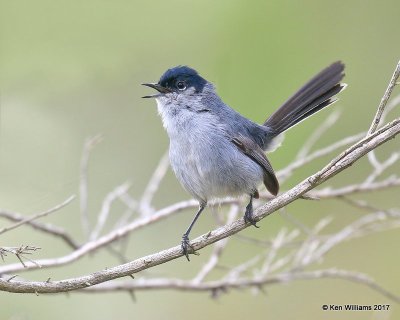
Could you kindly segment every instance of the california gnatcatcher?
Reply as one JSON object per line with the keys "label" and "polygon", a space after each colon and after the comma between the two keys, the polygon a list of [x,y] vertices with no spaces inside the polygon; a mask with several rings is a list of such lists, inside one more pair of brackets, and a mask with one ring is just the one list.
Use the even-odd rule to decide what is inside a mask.
{"label": "california gnatcatcher", "polygon": [[250,199],[245,211],[244,221],[256,226],[257,219],[254,218],[252,200],[259,197],[258,188],[262,181],[272,195],[278,195],[279,184],[272,167],[264,152],[273,150],[281,143],[283,132],[315,113],[335,102],[334,96],[346,87],[340,82],[344,76],[344,64],[338,61],[321,71],[290,98],[260,126],[244,117],[224,103],[216,92],[213,85],[198,74],[195,70],[185,66],[177,66],[166,71],[157,83],[143,83],[159,92],[142,98],[156,98],[159,113],[170,139],[169,155],[172,168],[181,184],[199,203],[199,210],[182,238],[181,247],[184,254],[189,261],[189,254],[194,251],[189,242],[189,233],[209,200],[229,196],[249,195]]}

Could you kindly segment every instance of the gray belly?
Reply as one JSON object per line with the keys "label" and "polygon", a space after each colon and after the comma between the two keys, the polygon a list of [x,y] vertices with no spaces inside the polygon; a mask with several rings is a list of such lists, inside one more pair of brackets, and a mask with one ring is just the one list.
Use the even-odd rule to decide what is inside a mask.
{"label": "gray belly", "polygon": [[193,133],[171,141],[170,148],[170,157],[171,165],[178,179],[186,190],[197,199],[203,202],[216,198],[227,196],[235,196],[253,193],[262,181],[263,177],[263,172],[260,166],[251,159],[238,150],[236,146],[226,138],[222,138],[219,134],[218,138],[209,132],[207,135],[200,135],[204,138],[201,139]]}

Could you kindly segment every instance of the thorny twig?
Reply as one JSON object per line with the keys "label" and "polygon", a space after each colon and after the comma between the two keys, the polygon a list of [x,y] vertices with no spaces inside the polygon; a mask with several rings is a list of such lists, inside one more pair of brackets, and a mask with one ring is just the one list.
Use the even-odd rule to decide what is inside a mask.
{"label": "thorny twig", "polygon": [[33,254],[31,253],[38,250],[42,248],[31,246],[26,245],[22,245],[19,247],[0,247],[0,256],[3,261],[7,254],[12,254],[16,256],[24,268],[26,265],[23,260],[31,261],[30,262],[36,265],[40,268],[39,264],[33,260],[28,258],[27,255]]}

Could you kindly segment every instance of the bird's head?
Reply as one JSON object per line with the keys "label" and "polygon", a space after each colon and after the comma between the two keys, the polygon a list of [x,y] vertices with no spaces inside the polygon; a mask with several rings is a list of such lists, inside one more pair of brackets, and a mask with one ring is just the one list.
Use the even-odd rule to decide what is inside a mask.
{"label": "bird's head", "polygon": [[156,83],[143,83],[142,85],[150,87],[158,91],[156,94],[144,96],[143,98],[170,99],[178,99],[183,97],[190,99],[194,97],[198,94],[202,93],[204,88],[208,83],[205,79],[200,76],[197,71],[193,69],[186,66],[179,66],[169,69],[161,76],[160,80]]}

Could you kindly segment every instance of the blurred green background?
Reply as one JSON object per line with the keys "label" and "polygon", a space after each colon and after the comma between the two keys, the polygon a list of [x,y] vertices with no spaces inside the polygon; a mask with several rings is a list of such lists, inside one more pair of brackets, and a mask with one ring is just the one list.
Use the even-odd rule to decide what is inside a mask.
{"label": "blurred green background", "polygon": [[[367,130],[400,54],[398,14],[400,1],[236,1],[72,1],[0,1],[0,97],[1,101],[0,154],[0,207],[29,215],[47,209],[78,191],[80,158],[83,144],[87,137],[101,132],[105,140],[91,153],[89,172],[89,209],[92,220],[97,216],[103,197],[116,185],[130,179],[133,185],[129,193],[139,198],[152,172],[169,144],[156,111],[155,101],[142,101],[141,96],[150,92],[139,83],[156,81],[167,68],[181,64],[192,66],[215,85],[225,102],[256,122],[261,122],[281,103],[315,73],[335,60],[342,59],[346,64],[346,82],[350,85],[335,108],[343,112],[335,127],[318,142],[319,148],[344,136]],[[186,293],[170,291],[138,292],[134,304],[127,293],[89,295],[77,293],[48,296],[22,295],[0,293],[0,319],[131,319],[135,318],[158,319],[244,319],[399,319],[400,310],[392,301],[365,287],[349,282],[330,280],[314,280],[267,287],[267,294],[253,295],[250,290],[232,291],[215,301],[205,293]],[[399,265],[399,231],[393,230],[342,244],[327,256],[322,267],[336,267],[368,273],[387,289],[400,294]],[[133,259],[176,244],[194,213],[190,210],[132,235],[127,255]],[[300,202],[289,207],[288,211],[305,224],[311,226],[324,216],[334,216],[332,230],[336,230],[364,214],[335,200],[319,202]],[[115,265],[119,262],[103,251],[70,266],[27,274],[28,279],[69,278]],[[269,156],[275,168],[280,169],[292,160],[301,144],[332,110],[319,114],[288,133],[283,147]],[[57,257],[70,252],[63,244],[25,228],[2,235],[1,246],[28,244],[43,247],[34,258]],[[188,263],[183,258],[147,272],[147,276],[166,276],[190,278],[201,268],[212,248],[208,248]],[[61,225],[82,241],[78,200],[71,205],[44,220]],[[189,197],[169,171],[154,202],[158,208]],[[323,312],[320,305],[354,303],[362,304],[389,303],[393,307],[390,312],[375,314],[371,312]],[[267,238],[274,235],[283,227],[292,227],[288,221],[276,214],[262,221],[260,230],[246,230],[245,235]],[[338,186],[360,181],[370,170],[367,160],[363,161],[329,183]],[[398,205],[398,189],[366,196],[371,203],[389,208]],[[326,163],[328,157],[300,170],[283,188],[288,188]],[[215,220],[208,210],[194,230],[193,237],[215,227]],[[249,247],[241,246],[229,252],[228,261],[238,261]],[[394,140],[384,147],[383,155],[399,146]],[[123,208],[116,206],[113,211],[117,215]],[[6,225],[6,220],[0,220],[0,227]],[[5,262],[15,262],[10,256]]]}

